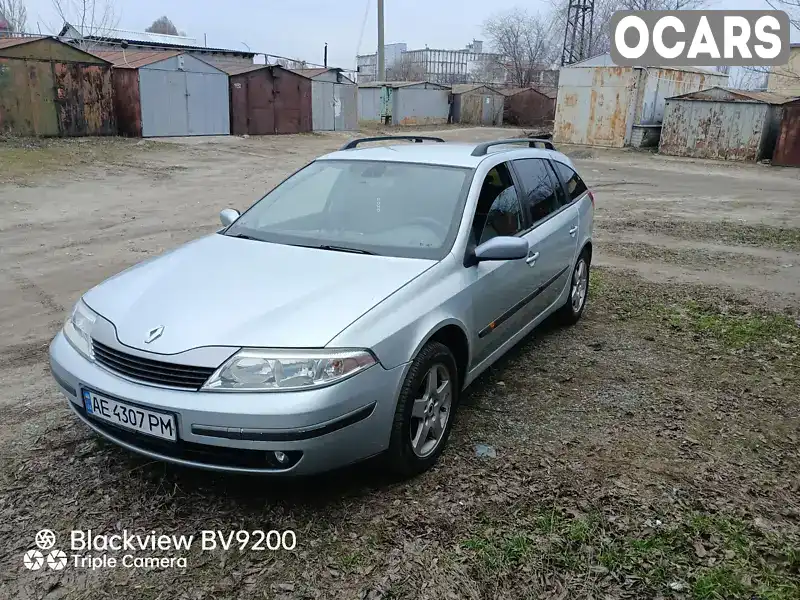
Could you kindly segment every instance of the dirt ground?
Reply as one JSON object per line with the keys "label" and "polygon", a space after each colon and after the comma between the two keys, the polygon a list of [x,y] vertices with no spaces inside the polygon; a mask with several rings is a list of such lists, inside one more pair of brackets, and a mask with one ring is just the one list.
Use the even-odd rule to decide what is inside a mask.
{"label": "dirt ground", "polygon": [[[596,240],[589,305],[583,321],[569,330],[543,325],[467,390],[447,449],[436,469],[409,482],[388,481],[375,463],[304,481],[239,478],[185,470],[144,460],[102,442],[72,417],[48,372],[47,345],[82,292],[123,268],[217,229],[220,208],[244,208],[292,171],[348,139],[344,133],[300,136],[142,141],[128,140],[0,141],[0,423],[0,598],[131,598],[135,599],[266,598],[757,598],[781,600],[800,595],[800,170],[677,159],[640,152],[566,148],[597,197]],[[186,568],[24,569],[21,558],[43,527],[65,540],[70,530],[196,535],[202,530],[293,530],[298,544],[293,551],[199,551],[150,554],[187,557]],[[442,132],[445,138],[472,141],[515,135],[517,131],[461,128]],[[488,457],[475,454],[478,444],[491,446]]]}

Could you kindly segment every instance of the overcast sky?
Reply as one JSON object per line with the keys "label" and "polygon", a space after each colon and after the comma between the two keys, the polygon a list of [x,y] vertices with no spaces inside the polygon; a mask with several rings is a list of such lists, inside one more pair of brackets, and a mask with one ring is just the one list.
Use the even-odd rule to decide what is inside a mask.
{"label": "overcast sky", "polygon": [[[245,50],[248,45],[253,51],[293,57],[322,64],[324,43],[329,43],[329,64],[349,69],[354,67],[356,53],[373,53],[377,45],[377,0],[153,0],[112,0],[116,9],[119,29],[142,31],[161,15],[166,14],[178,28],[202,44],[205,33],[209,46]],[[452,49],[462,48],[474,38],[483,39],[482,23],[495,12],[522,5],[533,11],[546,11],[550,5],[549,0],[386,0],[386,43],[406,42],[410,49],[429,47]],[[48,32],[61,24],[51,0],[24,0],[29,12],[29,30]],[[712,0],[711,9],[755,9],[768,8],[765,0]],[[362,30],[368,8],[366,24]]]}

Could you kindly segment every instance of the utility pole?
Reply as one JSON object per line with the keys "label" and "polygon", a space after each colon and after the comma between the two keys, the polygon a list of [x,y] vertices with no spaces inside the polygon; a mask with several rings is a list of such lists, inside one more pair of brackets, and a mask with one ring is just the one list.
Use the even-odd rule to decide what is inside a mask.
{"label": "utility pole", "polygon": [[384,32],[384,0],[378,0],[378,37],[377,60],[378,65],[377,80],[380,81],[385,81],[385,55]]}

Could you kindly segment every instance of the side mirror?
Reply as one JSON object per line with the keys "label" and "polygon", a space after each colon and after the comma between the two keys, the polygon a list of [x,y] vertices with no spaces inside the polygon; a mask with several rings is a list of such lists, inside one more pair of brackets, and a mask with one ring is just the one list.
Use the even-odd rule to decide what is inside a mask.
{"label": "side mirror", "polygon": [[240,217],[240,214],[237,210],[228,208],[221,211],[219,216],[221,221],[222,225],[226,227],[230,225]]}
{"label": "side mirror", "polygon": [[475,258],[475,262],[489,261],[512,260],[523,259],[527,257],[529,249],[529,245],[527,240],[521,237],[505,236],[501,236],[493,238],[478,246],[474,252]]}

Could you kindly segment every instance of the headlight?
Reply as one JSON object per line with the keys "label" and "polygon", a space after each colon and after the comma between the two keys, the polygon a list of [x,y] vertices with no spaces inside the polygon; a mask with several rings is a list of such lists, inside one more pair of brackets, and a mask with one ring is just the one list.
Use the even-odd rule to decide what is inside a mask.
{"label": "headlight", "polygon": [[94,360],[91,337],[91,332],[96,320],[96,314],[80,299],[75,306],[70,316],[65,323],[63,330],[64,334],[67,339],[77,351],[90,360]]}
{"label": "headlight", "polygon": [[202,389],[209,391],[240,391],[244,392],[287,391],[324,387],[348,378],[368,368],[377,362],[374,356],[367,350],[308,350],[300,351],[243,349],[234,355],[214,373]]}

